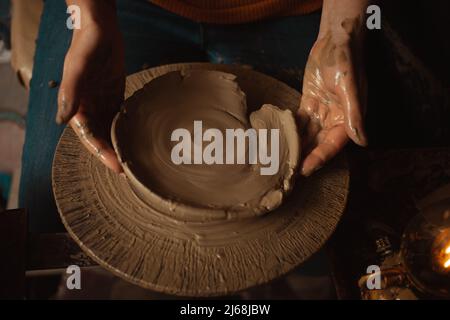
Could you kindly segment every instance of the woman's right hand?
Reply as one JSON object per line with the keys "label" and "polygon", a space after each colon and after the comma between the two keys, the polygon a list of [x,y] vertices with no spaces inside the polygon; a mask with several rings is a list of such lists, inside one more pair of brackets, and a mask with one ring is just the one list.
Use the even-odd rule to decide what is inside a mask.
{"label": "woman's right hand", "polygon": [[110,130],[112,121],[123,100],[125,83],[124,48],[118,25],[114,1],[106,0],[79,0],[77,1],[67,1],[68,5],[72,4],[79,5],[81,14],[81,28],[74,30],[71,44],[65,58],[63,75],[58,97],[58,111],[56,117],[57,123],[69,123],[85,147],[109,168],[118,173],[123,171],[115,152],[110,143]]}

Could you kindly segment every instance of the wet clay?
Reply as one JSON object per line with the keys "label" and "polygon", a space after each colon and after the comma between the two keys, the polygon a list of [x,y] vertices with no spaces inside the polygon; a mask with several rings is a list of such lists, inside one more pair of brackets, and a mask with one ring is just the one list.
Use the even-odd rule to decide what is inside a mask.
{"label": "wet clay", "polygon": [[[234,75],[217,71],[195,70],[197,71],[172,72],[155,79],[127,100],[113,123],[112,140],[130,184],[139,198],[156,209],[184,221],[204,221],[242,218],[260,215],[277,208],[292,188],[300,157],[300,143],[294,115],[290,110],[282,110],[272,105],[265,105],[248,116],[245,93],[239,88]],[[194,121],[202,121],[203,132],[209,129],[218,129],[225,135],[226,129],[279,129],[279,171],[273,175],[261,175],[260,168],[265,167],[262,163],[247,164],[175,164],[171,156],[172,149],[178,143],[170,140],[173,131],[180,128],[187,129],[194,138]],[[248,140],[246,140],[246,159],[248,159]],[[204,142],[203,148],[209,144]]]}
{"label": "wet clay", "polygon": [[[72,128],[67,127],[63,133],[55,153],[52,178],[55,200],[63,222],[69,234],[90,258],[119,277],[136,285],[156,291],[185,296],[208,296],[229,295],[255,285],[263,284],[292,270],[322,247],[335,229],[345,207],[349,182],[348,166],[343,154],[293,189],[281,206],[268,214],[251,219],[214,221],[208,222],[183,222],[147,205],[130,188],[131,180],[122,178],[106,167],[84,147]],[[234,74],[239,85],[246,94],[248,109],[255,112],[264,102],[294,111],[297,110],[300,97],[298,92],[279,81],[250,69],[237,66],[202,63],[163,66],[147,70],[128,76],[125,94],[127,99],[140,90],[146,84],[169,72],[184,70],[210,70],[223,71]]]}

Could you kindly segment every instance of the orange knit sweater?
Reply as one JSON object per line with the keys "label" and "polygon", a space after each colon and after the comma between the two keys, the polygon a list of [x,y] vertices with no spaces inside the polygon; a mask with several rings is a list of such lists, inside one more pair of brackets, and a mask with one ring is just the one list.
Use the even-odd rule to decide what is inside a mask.
{"label": "orange knit sweater", "polygon": [[223,24],[232,24],[249,22],[277,16],[296,15],[310,13],[320,8],[322,4],[322,0],[149,0],[153,3],[167,10],[190,19],[201,22]]}

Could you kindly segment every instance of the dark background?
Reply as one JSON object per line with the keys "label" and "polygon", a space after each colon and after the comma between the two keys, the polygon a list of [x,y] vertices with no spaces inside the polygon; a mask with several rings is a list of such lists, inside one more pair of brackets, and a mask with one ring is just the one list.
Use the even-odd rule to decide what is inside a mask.
{"label": "dark background", "polygon": [[450,1],[429,0],[409,1],[405,0],[387,1],[380,1],[382,17],[382,30],[368,32],[368,59],[369,99],[367,119],[367,127],[371,146],[415,147],[448,146],[450,142],[450,31]]}

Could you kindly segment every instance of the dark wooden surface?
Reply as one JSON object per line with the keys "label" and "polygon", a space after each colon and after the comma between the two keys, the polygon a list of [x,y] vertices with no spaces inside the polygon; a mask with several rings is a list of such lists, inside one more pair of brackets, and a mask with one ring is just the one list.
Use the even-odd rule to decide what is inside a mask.
{"label": "dark wooden surface", "polygon": [[357,284],[360,277],[366,274],[366,270],[369,265],[380,264],[380,256],[376,251],[375,240],[383,235],[388,237],[394,251],[399,249],[401,235],[408,222],[418,211],[416,203],[428,194],[442,186],[450,183],[450,147],[433,149],[375,150],[350,152],[351,172],[350,195],[345,214],[332,238],[328,244],[328,252],[332,263],[333,275],[338,296],[342,299],[360,299],[360,293]]}
{"label": "dark wooden surface", "polygon": [[40,270],[60,268],[65,268],[70,265],[77,265],[81,267],[96,265],[91,259],[84,254],[78,246],[67,233],[57,233],[55,234],[33,234],[29,235],[27,260],[27,271],[32,270]]}
{"label": "dark wooden surface", "polygon": [[[389,236],[393,250],[398,250],[401,234],[409,219],[418,212],[415,203],[429,193],[443,185],[450,183],[450,148],[438,148],[436,149],[416,149],[390,150],[382,149],[365,151],[360,149],[349,152],[351,171],[350,194],[345,214],[336,231],[327,246],[338,297],[342,299],[359,299],[360,295],[357,281],[366,271],[368,265],[379,263],[380,258],[376,251],[374,240],[382,233]],[[89,266],[94,264],[80,249],[67,234],[52,234],[26,235],[26,214],[25,210],[0,211],[0,248],[2,255],[0,267],[0,298],[24,298],[25,278],[25,270],[44,270],[67,267],[69,265]]]}
{"label": "dark wooden surface", "polygon": [[24,276],[25,272],[26,258],[26,228],[27,224],[26,213],[24,210],[11,210],[0,212],[0,252],[1,256],[0,263],[0,299],[24,299],[25,280]]}
{"label": "dark wooden surface", "polygon": [[0,261],[0,299],[22,299],[26,298],[26,289],[28,281],[27,282],[26,271],[48,271],[54,269],[65,268],[70,265],[74,264],[83,267],[95,265],[95,263],[85,255],[74,241],[65,233],[53,234],[27,234],[27,227],[26,210],[20,209],[15,210],[0,211],[0,252],[1,256]]}

